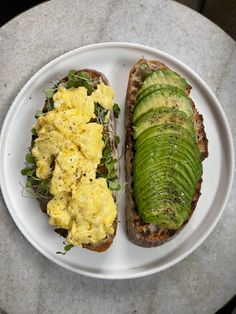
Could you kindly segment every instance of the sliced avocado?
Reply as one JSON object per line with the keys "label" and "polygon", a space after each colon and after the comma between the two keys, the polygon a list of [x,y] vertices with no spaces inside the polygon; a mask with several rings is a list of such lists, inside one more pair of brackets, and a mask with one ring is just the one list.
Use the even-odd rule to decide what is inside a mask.
{"label": "sliced avocado", "polygon": [[161,112],[158,107],[157,109],[155,109],[151,110],[142,116],[141,117],[135,124],[134,129],[134,139],[136,139],[146,130],[154,126],[163,124],[167,123],[168,124],[177,124],[188,130],[192,133],[196,133],[195,132],[192,120],[185,113],[181,111],[177,111],[173,110],[170,108],[166,108],[165,112],[162,108]]}
{"label": "sliced avocado", "polygon": [[189,141],[184,141],[178,138],[178,139],[170,141],[169,138],[171,137],[163,137],[157,141],[155,137],[151,138],[138,147],[134,157],[134,163],[133,161],[134,166],[144,162],[145,165],[145,161],[154,160],[158,162],[159,158],[164,154],[168,156],[172,155],[176,153],[181,154],[182,158],[190,161],[193,163],[200,161],[200,153],[198,147]]}
{"label": "sliced avocado", "polygon": [[139,92],[136,98],[135,106],[137,106],[143,99],[151,94],[152,94],[152,93],[164,88],[168,88],[171,86],[167,84],[155,84],[153,85],[152,85],[147,88],[141,92]]}
{"label": "sliced avocado", "polygon": [[152,204],[155,204],[155,202],[160,201],[167,200],[178,203],[184,206],[190,202],[190,197],[183,192],[179,189],[173,187],[172,189],[165,189],[164,186],[161,190],[161,188],[157,191],[151,189],[145,193],[140,194],[138,198],[137,197],[137,201],[141,208],[145,209],[146,208],[152,206]]}
{"label": "sliced avocado", "polygon": [[155,157],[149,158],[146,154],[145,158],[141,158],[137,159],[135,154],[134,169],[135,169],[133,177],[134,181],[139,176],[141,176],[141,179],[145,174],[145,169],[156,166],[161,165],[163,161],[169,160],[167,159],[173,160],[173,165],[176,168],[183,165],[188,168],[191,173],[189,174],[196,174],[197,176],[202,173],[201,166],[201,161],[196,159],[194,160],[188,157],[184,153],[179,151],[175,154],[169,155],[162,151],[158,156],[153,156]]}
{"label": "sliced avocado", "polygon": [[184,204],[188,203],[193,195],[193,193],[187,193],[184,188],[177,186],[179,187],[173,186],[171,188],[164,184],[159,186],[155,186],[155,188],[143,191],[140,193],[136,190],[134,196],[135,194],[136,201],[144,208],[152,204],[152,202],[156,201],[157,200],[161,200],[166,199],[178,201],[179,203],[184,205]]}
{"label": "sliced avocado", "polygon": [[157,146],[157,148],[153,147],[152,148],[146,147],[148,148],[140,150],[135,154],[133,163],[133,167],[137,167],[141,171],[150,165],[158,165],[164,160],[168,158],[173,158],[177,159],[177,162],[182,162],[188,164],[193,168],[197,168],[201,162],[199,157],[195,156],[192,154],[190,155],[184,146],[182,150],[181,147],[161,147],[161,148]]}
{"label": "sliced avocado", "polygon": [[[158,174],[160,171],[167,174],[162,179],[167,180],[167,178],[171,177],[171,173],[175,173],[175,182],[178,177],[181,179],[179,183],[185,188],[186,192],[188,192],[188,186],[193,186],[191,190],[195,190],[195,181],[198,181],[202,173],[202,166],[200,160],[200,153],[197,144],[190,136],[183,137],[183,133],[171,134],[167,134],[161,131],[158,137],[153,136],[153,130],[150,129],[145,132],[149,137],[146,141],[147,135],[141,143],[139,140],[134,158],[134,172],[133,174],[134,186],[141,186],[141,190],[150,185],[149,176],[152,181],[160,181]],[[155,135],[161,130],[157,128],[154,132]]]}
{"label": "sliced avocado", "polygon": [[156,138],[157,142],[159,138],[164,137],[167,135],[170,136],[170,140],[174,141],[177,139],[183,138],[184,140],[188,139],[192,141],[196,141],[195,136],[195,134],[187,129],[186,129],[179,125],[164,123],[166,124],[158,125],[154,126],[146,130],[139,136],[135,142],[135,150],[137,150],[139,146],[151,138]]}
{"label": "sliced avocado", "polygon": [[155,108],[166,107],[185,112],[188,116],[192,117],[193,111],[192,104],[190,100],[186,95],[183,90],[173,86],[168,86],[170,87],[163,88],[156,91],[145,97],[135,108],[133,115],[133,120],[134,124],[142,115]]}
{"label": "sliced avocado", "polygon": [[[173,174],[173,169],[170,168],[163,171],[160,169],[156,170],[156,173],[154,174],[143,177],[144,178],[137,177],[133,184],[135,197],[139,198],[138,197],[148,193],[149,190],[156,192],[156,188],[159,186],[161,187],[165,185],[166,184],[173,184],[177,186],[183,193],[186,197],[192,197],[194,193],[198,180],[197,179],[194,183],[186,178],[186,175],[181,171],[175,171]],[[171,174],[170,178],[166,176],[170,173],[171,173]]]}
{"label": "sliced avocado", "polygon": [[135,150],[133,165],[133,192],[138,211],[142,219],[148,223],[154,223],[169,229],[178,229],[184,222],[188,218],[197,183],[202,175],[202,165],[200,159],[200,152],[197,143],[195,128],[192,121],[193,111],[192,100],[187,96],[188,90],[188,85],[186,81],[176,73],[168,69],[160,69],[147,76],[137,96],[133,117],[134,131],[133,135],[135,142],[134,146]]}
{"label": "sliced avocado", "polygon": [[[141,210],[139,211],[143,211],[147,208],[151,208],[150,207],[157,202],[164,201],[174,202],[180,204],[178,205],[187,206],[185,205],[189,203],[189,200],[185,200],[178,194],[173,194],[171,195],[164,191],[161,193],[156,193],[155,195],[153,191],[149,191],[148,195],[146,194],[143,195],[143,198],[137,201],[139,205],[139,201],[140,202]],[[178,193],[176,190],[174,193]]]}
{"label": "sliced avocado", "polygon": [[149,193],[153,193],[155,196],[156,194],[160,196],[164,194],[164,193],[169,194],[173,197],[175,196],[173,195],[178,195],[180,197],[185,200],[191,200],[193,196],[195,190],[195,186],[194,188],[188,185],[184,178],[180,176],[179,175],[175,177],[173,175],[170,179],[164,178],[164,174],[159,173],[156,180],[149,180],[143,181],[143,184],[138,184],[138,183],[134,185],[134,191],[135,199],[142,199],[146,197],[149,198]]}
{"label": "sliced avocado", "polygon": [[154,71],[148,75],[144,81],[140,90],[140,93],[144,90],[148,88],[150,86],[156,84],[166,84],[178,87],[179,88],[186,92],[187,87],[188,85],[185,79],[169,69],[161,69]]}
{"label": "sliced avocado", "polygon": [[[200,152],[196,140],[192,140],[192,138],[190,137],[179,136],[174,133],[163,134],[155,134],[151,137],[149,132],[150,137],[145,140],[145,138],[136,145],[135,150],[135,154],[138,154],[139,152],[147,149],[147,150],[151,147],[155,152],[163,146],[169,146],[170,149],[175,149],[176,145],[181,149],[183,149],[194,158],[200,158]],[[155,146],[158,145],[158,147]]]}
{"label": "sliced avocado", "polygon": [[172,157],[161,158],[163,159],[158,163],[154,162],[154,163],[150,162],[148,166],[144,167],[142,166],[144,165],[136,166],[134,169],[134,186],[137,182],[137,179],[142,186],[142,180],[143,182],[146,178],[149,180],[153,180],[158,176],[158,172],[163,170],[161,169],[167,169],[174,174],[181,175],[190,186],[195,184],[197,181],[199,176],[200,170],[198,166],[197,165],[193,168],[191,167],[189,163],[185,163],[182,161],[180,162],[181,158],[180,160],[178,157],[173,156],[175,157],[170,156]]}
{"label": "sliced avocado", "polygon": [[198,147],[194,142],[188,141],[188,138],[182,139],[178,137],[176,139],[172,136],[161,136],[161,134],[158,138],[154,136],[139,144],[136,149],[134,159],[134,164],[142,163],[142,160],[148,159],[158,162],[160,157],[172,156],[176,154],[182,156],[183,160],[197,161],[200,160],[200,153]]}
{"label": "sliced avocado", "polygon": [[138,205],[139,213],[144,222],[157,224],[162,227],[169,229],[177,229],[181,227],[181,226],[188,217],[191,206],[192,205],[188,203],[184,204],[180,204],[174,200],[165,199],[161,200],[154,201],[154,199],[152,204],[145,207]]}
{"label": "sliced avocado", "polygon": [[145,164],[145,162],[149,160],[158,163],[161,157],[165,157],[179,155],[183,161],[187,160],[193,163],[200,162],[200,154],[198,146],[194,142],[188,141],[190,139],[186,138],[184,141],[182,138],[174,138],[170,136],[159,136],[157,141],[156,137],[151,138],[146,141],[144,141],[137,147],[134,158],[134,163],[133,161],[134,166],[140,164]]}
{"label": "sliced avocado", "polygon": [[[189,204],[190,209],[191,201],[195,191],[196,185],[201,175],[198,171],[191,180],[185,167],[180,166],[176,169],[172,161],[170,162],[162,162],[156,166],[152,167],[146,168],[144,172],[138,172],[142,175],[138,177],[138,179],[134,180],[134,196],[139,208],[146,208],[152,206],[157,200],[159,201],[163,199],[169,197],[169,201],[178,199],[180,204],[179,198],[182,198],[182,205]],[[171,193],[174,189],[169,189],[168,185],[175,187],[176,192]],[[137,170],[134,167],[134,177]],[[148,222],[147,220],[144,221]]]}
{"label": "sliced avocado", "polygon": [[[158,192],[158,188],[162,189],[161,188],[169,184],[174,185],[184,194],[181,196],[190,197],[190,199],[193,195],[198,181],[197,179],[193,183],[192,180],[186,179],[186,174],[181,171],[177,171],[170,167],[164,170],[160,169],[155,169],[155,173],[150,173],[154,169],[149,169],[148,174],[142,177],[137,176],[135,181],[133,182],[134,192],[135,197],[139,198],[140,196],[148,194],[149,191],[153,191],[154,193]],[[197,174],[196,177],[197,178]]]}

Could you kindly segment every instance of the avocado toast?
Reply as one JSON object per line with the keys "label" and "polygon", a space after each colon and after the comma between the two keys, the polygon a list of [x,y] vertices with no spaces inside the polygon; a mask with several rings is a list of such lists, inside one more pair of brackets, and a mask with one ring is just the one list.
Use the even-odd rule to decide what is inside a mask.
{"label": "avocado toast", "polygon": [[188,222],[196,206],[200,193],[202,178],[202,162],[208,155],[208,144],[203,123],[203,118],[198,112],[192,100],[189,96],[191,87],[186,80],[170,69],[164,64],[158,61],[141,59],[133,67],[130,72],[127,90],[125,119],[126,133],[125,157],[126,171],[126,214],[128,237],[134,244],[144,247],[151,247],[160,245],[172,239]]}
{"label": "avocado toast", "polygon": [[70,70],[68,75],[53,85],[53,87],[45,90],[46,100],[42,111],[36,113],[36,123],[32,129],[32,137],[31,146],[26,156],[26,166],[21,173],[27,176],[26,187],[33,190],[43,212],[47,213],[49,217],[49,224],[55,227],[55,231],[66,238],[65,252],[75,245],[97,252],[105,251],[111,245],[116,233],[117,221],[116,191],[120,188],[118,180],[119,170],[117,161],[117,150],[118,138],[115,133],[115,120],[119,116],[119,106],[113,102],[114,93],[106,78],[102,73],[89,69]]}

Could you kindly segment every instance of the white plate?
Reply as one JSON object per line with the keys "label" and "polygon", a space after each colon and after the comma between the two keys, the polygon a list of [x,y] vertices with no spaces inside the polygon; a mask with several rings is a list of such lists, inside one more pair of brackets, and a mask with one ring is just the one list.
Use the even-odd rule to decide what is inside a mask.
{"label": "white plate", "polygon": [[[105,43],[80,48],[69,52],[57,58],[45,66],[32,77],[22,89],[14,101],[7,115],[2,130],[0,146],[0,175],[2,192],[9,211],[19,229],[37,250],[56,263],[75,272],[93,277],[118,279],[139,277],[151,274],[167,268],[181,260],[189,254],[203,242],[213,229],[221,215],[227,200],[232,183],[234,158],[232,137],[225,115],[215,96],[203,80],[188,67],[173,57],[163,52],[143,46],[125,43]],[[203,114],[207,136],[209,140],[209,156],[203,164],[204,171],[202,193],[196,209],[189,223],[177,237],[163,246],[149,249],[135,246],[127,240],[124,213],[125,200],[124,193],[120,193],[119,200],[119,223],[117,235],[111,248],[106,253],[96,253],[83,249],[77,248],[73,249],[65,256],[57,255],[56,251],[63,250],[62,240],[47,223],[47,216],[40,211],[36,200],[22,196],[22,189],[20,182],[24,183],[24,179],[20,174],[20,170],[24,165],[25,150],[29,146],[31,138],[31,128],[34,123],[34,112],[41,108],[44,101],[43,89],[52,83],[58,75],[74,68],[92,68],[102,72],[107,76],[116,93],[116,101],[121,107],[121,114],[117,131],[121,138],[121,147],[124,143],[124,106],[128,75],[132,66],[141,57],[161,60],[186,78],[193,88],[191,94],[199,110]],[[121,179],[124,183],[124,160],[121,160]]]}

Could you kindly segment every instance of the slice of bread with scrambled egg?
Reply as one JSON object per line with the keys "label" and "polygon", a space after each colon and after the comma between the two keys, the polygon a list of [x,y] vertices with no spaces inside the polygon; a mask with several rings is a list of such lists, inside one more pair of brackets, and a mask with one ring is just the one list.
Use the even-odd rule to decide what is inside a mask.
{"label": "slice of bread with scrambled egg", "polygon": [[22,170],[22,174],[27,176],[26,187],[32,189],[42,209],[49,217],[49,224],[55,227],[55,231],[66,238],[65,252],[73,246],[83,247],[98,252],[104,251],[111,245],[116,232],[117,218],[116,191],[120,189],[118,178],[118,167],[117,146],[120,138],[115,134],[115,119],[118,118],[119,108],[114,102],[114,92],[103,74],[94,70],[86,69],[77,71],[71,69],[67,76],[50,88],[45,90],[46,100],[42,112],[36,112],[36,122],[32,129],[32,141],[31,146],[26,156],[26,167]]}

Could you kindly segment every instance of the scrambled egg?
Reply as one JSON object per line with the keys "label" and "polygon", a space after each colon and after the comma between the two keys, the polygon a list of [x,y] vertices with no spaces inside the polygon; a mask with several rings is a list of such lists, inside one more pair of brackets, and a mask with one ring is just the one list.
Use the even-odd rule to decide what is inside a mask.
{"label": "scrambled egg", "polygon": [[89,179],[86,177],[82,177],[77,186],[72,191],[72,195],[68,203],[68,193],[64,192],[58,194],[48,203],[48,214],[50,215],[49,224],[56,225],[68,229],[69,231],[67,238],[67,242],[80,247],[81,244],[94,243],[105,238],[107,234],[113,234],[114,230],[112,225],[116,217],[116,206],[113,199],[111,191],[107,187],[106,180],[102,178],[94,179]]}
{"label": "scrambled egg", "polygon": [[114,92],[111,88],[111,87],[102,83],[98,85],[96,90],[92,93],[92,99],[96,102],[103,106],[103,108],[108,109],[112,109],[113,106]]}
{"label": "scrambled egg", "polygon": [[102,140],[103,125],[88,121],[95,117],[94,110],[96,101],[106,109],[112,109],[114,94],[112,88],[101,83],[89,97],[86,88],[82,87],[67,89],[61,86],[53,97],[54,105],[54,109],[46,114],[38,118],[35,127],[38,136],[35,141],[32,153],[36,160],[37,169],[36,173],[39,178],[44,179],[51,178],[51,187],[50,192],[53,196],[48,205],[47,210],[49,217],[49,224],[68,230],[67,242],[74,245],[79,246],[83,244],[95,243],[101,241],[109,234],[114,234],[113,223],[116,217],[116,206],[112,194],[107,185],[106,179],[100,178],[96,178],[96,170],[102,156],[102,152],[104,144]]}

